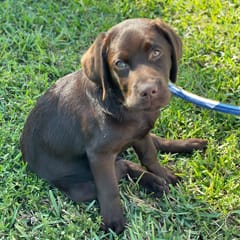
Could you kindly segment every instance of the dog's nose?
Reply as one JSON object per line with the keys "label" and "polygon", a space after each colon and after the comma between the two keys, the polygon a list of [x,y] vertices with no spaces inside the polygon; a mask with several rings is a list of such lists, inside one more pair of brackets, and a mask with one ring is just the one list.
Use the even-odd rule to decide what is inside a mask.
{"label": "dog's nose", "polygon": [[159,90],[157,86],[155,85],[157,84],[149,83],[144,83],[146,84],[142,84],[139,90],[140,94],[141,97],[144,98],[153,97],[157,95]]}

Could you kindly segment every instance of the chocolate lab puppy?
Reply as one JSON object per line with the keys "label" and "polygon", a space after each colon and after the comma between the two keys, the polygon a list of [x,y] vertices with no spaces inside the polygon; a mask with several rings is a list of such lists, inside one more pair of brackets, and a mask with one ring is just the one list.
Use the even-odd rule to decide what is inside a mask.
{"label": "chocolate lab puppy", "polygon": [[[61,190],[71,199],[78,202],[98,199],[103,220],[102,228],[106,230],[111,229],[117,233],[123,232],[124,226],[124,219],[119,194],[118,181],[128,174],[131,178],[136,179],[150,191],[159,195],[169,191],[169,184],[176,184],[179,179],[168,169],[160,165],[157,159],[157,150],[168,152],[190,152],[194,149],[203,149],[206,145],[206,141],[201,139],[173,140],[172,141],[160,138],[150,133],[156,120],[159,116],[161,109],[169,103],[170,95],[168,88],[168,80],[175,82],[177,77],[178,61],[181,54],[181,41],[175,32],[167,25],[160,20],[138,19],[131,19],[118,24],[105,33],[101,33],[92,45],[82,57],[82,70],[70,74],[58,80],[39,100],[27,119],[21,139],[21,149],[25,160],[28,164],[29,169]],[[126,147],[133,147],[138,156],[142,166],[117,157]]]}

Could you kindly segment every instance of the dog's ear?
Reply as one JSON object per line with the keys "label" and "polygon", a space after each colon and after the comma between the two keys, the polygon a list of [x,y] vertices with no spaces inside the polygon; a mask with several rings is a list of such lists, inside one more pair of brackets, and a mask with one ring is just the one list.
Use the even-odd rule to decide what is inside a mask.
{"label": "dog's ear", "polygon": [[163,22],[159,19],[155,20],[154,19],[154,23],[157,27],[160,32],[164,34],[165,38],[167,39],[170,44],[172,48],[171,58],[172,60],[172,64],[170,74],[170,79],[172,82],[176,82],[177,78],[178,65],[178,61],[180,58],[182,54],[182,43],[180,38],[176,33],[170,26]]}
{"label": "dog's ear", "polygon": [[105,100],[106,96],[106,92],[108,87],[109,77],[109,72],[107,60],[107,46],[106,48],[107,43],[106,38],[107,40],[106,33],[100,33],[94,42],[83,56],[81,60],[83,71],[89,80],[93,81],[96,85],[101,86],[102,90],[102,99]]}

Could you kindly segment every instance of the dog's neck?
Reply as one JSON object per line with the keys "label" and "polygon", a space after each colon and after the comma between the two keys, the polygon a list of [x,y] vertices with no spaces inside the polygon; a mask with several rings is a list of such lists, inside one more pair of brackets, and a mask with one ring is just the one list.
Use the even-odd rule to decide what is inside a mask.
{"label": "dog's neck", "polygon": [[102,89],[99,87],[93,87],[95,88],[88,89],[87,88],[86,93],[89,99],[98,111],[100,111],[104,114],[114,119],[119,121],[123,121],[126,120],[127,115],[129,115],[128,111],[123,105],[119,99],[114,92],[109,89],[108,93],[105,99],[103,101],[102,96]]}
{"label": "dog's neck", "polygon": [[[99,88],[95,86],[95,87],[86,90],[86,93],[90,101],[94,107],[95,111],[99,112],[99,114],[104,114],[106,117],[118,122],[131,122],[135,123],[136,121],[139,122],[144,122],[143,125],[148,127],[150,129],[153,127],[156,120],[160,113],[160,110],[154,111],[155,112],[133,111],[129,110],[122,104],[121,99],[118,98],[114,92],[109,89],[106,97],[103,101],[102,96],[102,92],[101,88]],[[137,118],[136,115],[140,115]]]}

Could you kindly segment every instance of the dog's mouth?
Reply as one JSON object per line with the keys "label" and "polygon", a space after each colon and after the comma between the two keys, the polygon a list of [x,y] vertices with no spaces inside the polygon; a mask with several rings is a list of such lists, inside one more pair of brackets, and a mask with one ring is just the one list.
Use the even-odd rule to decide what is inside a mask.
{"label": "dog's mouth", "polygon": [[136,101],[126,101],[124,105],[128,110],[133,111],[140,111],[151,112],[158,111],[165,107],[169,104],[170,98],[170,93],[166,95],[168,96],[161,96],[157,98],[152,99],[152,98],[147,99],[144,100],[140,99]]}
{"label": "dog's mouth", "polygon": [[137,85],[133,85],[132,90],[129,95],[125,96],[124,103],[124,105],[128,110],[133,111],[142,111],[149,112],[158,111],[163,108],[167,106],[170,102],[171,94],[167,86],[164,82],[159,80],[158,82],[147,82]]}
{"label": "dog's mouth", "polygon": [[157,104],[151,104],[150,106],[145,108],[144,111],[149,112],[159,111],[160,110],[166,106],[167,105]]}

